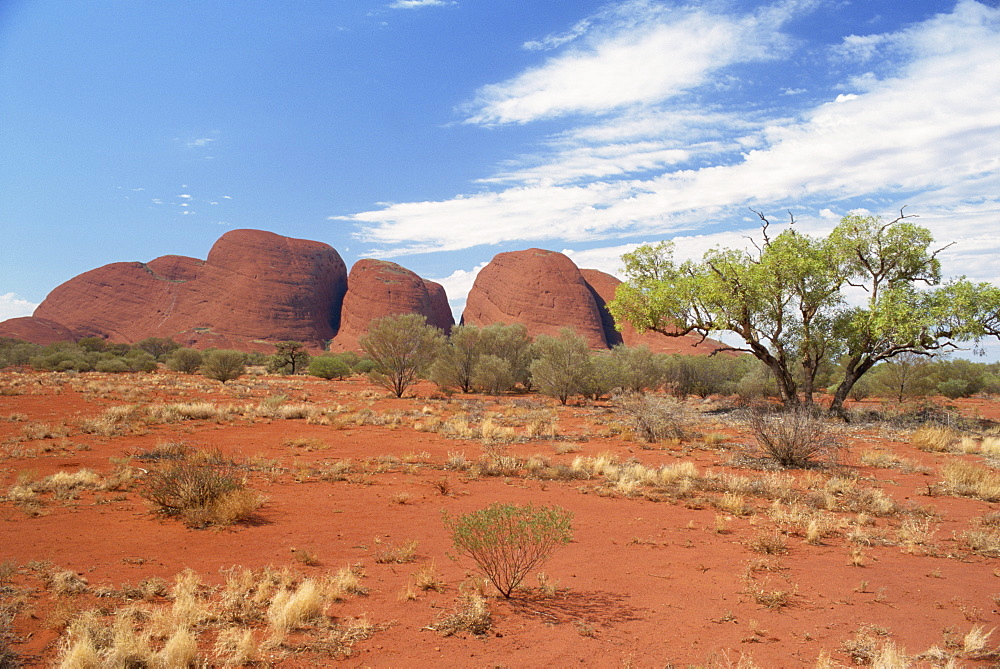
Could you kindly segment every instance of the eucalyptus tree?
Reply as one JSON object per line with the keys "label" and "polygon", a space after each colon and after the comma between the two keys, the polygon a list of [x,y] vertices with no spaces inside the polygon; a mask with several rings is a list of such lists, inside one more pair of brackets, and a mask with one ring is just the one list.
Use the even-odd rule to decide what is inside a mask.
{"label": "eucalyptus tree", "polygon": [[623,257],[627,279],[608,306],[618,322],[629,321],[640,331],[653,330],[669,335],[733,333],[743,339],[745,345],[727,349],[748,352],[764,363],[774,376],[782,402],[787,406],[812,402],[818,372],[826,361],[841,359],[845,374],[834,392],[830,410],[838,413],[854,384],[876,364],[907,352],[928,356],[1000,331],[1000,290],[989,284],[976,284],[961,278],[942,283],[939,256],[941,249],[931,250],[933,239],[929,231],[912,223],[905,214],[887,222],[875,216],[847,215],[828,236],[818,238],[799,233],[794,226],[772,238],[769,234],[770,221],[757,211],[762,223],[762,242],[754,242],[752,250],[711,249],[698,261],[674,262],[672,242],[643,246]]}

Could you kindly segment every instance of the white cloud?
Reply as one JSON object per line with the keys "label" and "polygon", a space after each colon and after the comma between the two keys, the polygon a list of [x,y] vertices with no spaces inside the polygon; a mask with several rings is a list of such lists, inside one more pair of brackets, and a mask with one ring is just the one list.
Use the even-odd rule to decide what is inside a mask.
{"label": "white cloud", "polygon": [[428,279],[443,285],[456,322],[460,321],[465,305],[468,293],[471,289],[478,274],[488,263],[484,261],[470,270],[457,269],[448,277]]}
{"label": "white cloud", "polygon": [[583,38],[586,43],[551,58],[541,65],[503,82],[482,87],[469,107],[468,123],[489,125],[527,122],[575,113],[602,114],[628,106],[654,104],[679,95],[706,82],[711,73],[730,64],[772,60],[788,50],[789,41],[778,29],[785,18],[769,13],[759,16],[735,16],[682,7],[673,8],[642,2],[625,4],[628,11],[620,11],[607,18],[609,24],[596,27],[588,25],[571,32],[586,33]]}
{"label": "white cloud", "polygon": [[19,298],[14,292],[9,292],[4,294],[0,294],[0,321],[6,320],[12,318],[31,316],[38,304]]}
{"label": "white cloud", "polygon": [[417,9],[427,7],[455,5],[458,3],[444,0],[397,0],[388,6],[394,9]]}
{"label": "white cloud", "polygon": [[[709,224],[731,221],[752,206],[771,211],[844,210],[859,204],[845,201],[865,197],[871,210],[889,214],[905,203],[940,239],[971,238],[996,227],[1000,205],[1000,125],[996,111],[1000,103],[1000,11],[968,0],[961,0],[953,11],[881,39],[906,57],[892,65],[892,74],[849,79],[843,93],[789,118],[744,115],[742,110],[700,106],[631,109],[554,135],[537,153],[506,165],[480,184],[491,190],[440,201],[386,204],[381,209],[343,218],[360,224],[358,238],[378,246],[380,255],[467,248],[482,244],[560,240],[559,245],[629,236],[656,239],[692,233]],[[497,122],[525,121],[565,112],[609,110],[624,102],[657,101],[672,91],[699,85],[709,73],[733,58],[716,36],[758,17],[726,17],[710,23],[702,10],[684,10],[673,23],[659,23],[636,35],[623,36],[602,32],[601,39],[498,86],[473,119]],[[689,71],[656,83],[647,98],[628,81],[616,92],[606,87],[611,77],[628,67],[648,72],[651,55],[680,24],[707,34],[700,51],[684,52]],[[579,74],[588,85],[595,75],[593,105],[571,82]]]}

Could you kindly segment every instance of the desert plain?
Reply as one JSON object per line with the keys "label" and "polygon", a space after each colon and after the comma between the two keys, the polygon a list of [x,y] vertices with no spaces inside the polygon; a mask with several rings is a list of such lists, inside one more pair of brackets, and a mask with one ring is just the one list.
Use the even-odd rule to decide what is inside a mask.
{"label": "desert plain", "polygon": [[[87,659],[118,657],[124,666],[212,666],[671,667],[996,666],[1000,660],[1000,550],[999,399],[932,400],[917,406],[874,398],[852,407],[852,421],[828,421],[838,457],[806,469],[783,469],[757,457],[757,445],[733,399],[716,397],[670,400],[678,431],[672,438],[646,441],[616,399],[558,401],[535,394],[478,395],[444,392],[421,382],[399,400],[361,376],[339,380],[252,374],[227,383],[171,372],[119,375],[0,371],[0,580],[3,660],[11,666],[87,666]],[[572,538],[506,599],[482,579],[475,562],[456,550],[445,521],[496,502],[560,507],[572,512]],[[179,454],[227,467],[256,495],[256,509],[231,525],[164,513],[143,495],[144,478]]]}

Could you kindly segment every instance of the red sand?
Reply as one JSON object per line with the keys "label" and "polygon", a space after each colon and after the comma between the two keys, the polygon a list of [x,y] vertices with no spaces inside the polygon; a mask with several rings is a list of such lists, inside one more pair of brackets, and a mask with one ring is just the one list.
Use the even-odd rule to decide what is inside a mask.
{"label": "red sand", "polygon": [[[474,477],[442,468],[451,453],[461,452],[474,461],[484,448],[478,440],[454,439],[411,427],[312,425],[305,421],[236,418],[231,422],[195,421],[149,426],[146,434],[110,437],[82,434],[77,422],[118,404],[207,400],[218,404],[254,404],[276,392],[323,406],[371,407],[376,413],[430,411],[448,415],[462,409],[463,399],[483,404],[485,410],[513,414],[526,403],[555,412],[560,439],[511,444],[513,455],[542,454],[556,463],[610,451],[650,466],[692,460],[700,471],[730,471],[753,478],[762,472],[728,467],[731,450],[643,450],[639,443],[607,429],[608,420],[622,420],[608,403],[563,407],[539,397],[442,397],[429,384],[416,387],[416,397],[392,399],[358,378],[337,383],[303,378],[247,377],[223,389],[218,383],[167,374],[133,377],[0,373],[0,495],[22,475],[33,480],[57,472],[90,468],[105,476],[114,468],[109,461],[171,440],[218,449],[233,457],[276,459],[286,472],[253,474],[250,484],[269,498],[255,522],[220,530],[196,530],[155,514],[137,493],[81,493],[79,499],[62,501],[45,494],[41,515],[33,517],[8,499],[0,502],[0,562],[48,561],[83,575],[92,587],[136,582],[154,575],[168,580],[187,567],[218,585],[224,567],[290,566],[309,576],[363,562],[368,595],[333,604],[327,613],[338,618],[363,615],[383,629],[358,644],[346,661],[309,654],[275,657],[275,667],[347,663],[353,666],[612,666],[735,665],[743,658],[764,666],[813,666],[823,650],[840,663],[851,664],[841,647],[864,623],[887,629],[888,638],[914,655],[982,624],[987,630],[1000,623],[1000,572],[995,561],[970,553],[959,538],[974,519],[998,508],[996,504],[932,493],[945,456],[918,451],[904,441],[888,440],[875,428],[853,434],[847,462],[867,485],[880,488],[898,502],[930,507],[940,516],[932,546],[909,553],[900,545],[863,546],[864,566],[851,566],[851,544],[841,529],[814,546],[788,535],[788,553],[766,558],[746,547],[751,536],[774,531],[767,500],[746,498],[754,513],[729,519],[726,533],[716,532],[716,507],[598,493],[599,481],[542,481],[525,478]],[[573,512],[574,541],[556,553],[543,569],[560,589],[548,598],[536,587],[509,601],[489,597],[495,624],[487,637],[462,634],[446,638],[425,628],[456,605],[459,585],[475,567],[467,558],[455,561],[441,513],[477,510],[494,501],[559,505]],[[54,595],[36,590],[14,620],[12,648],[28,666],[50,666],[57,656],[61,624],[53,622]],[[370,471],[349,481],[326,482],[303,474],[310,465],[347,458],[359,460],[395,455],[382,473]],[[772,610],[760,606],[747,591],[746,567],[763,557],[780,570],[756,573],[760,583],[791,592],[789,605]],[[412,573],[432,559],[447,589],[402,602],[399,597]],[[916,474],[857,465],[859,452],[878,448],[920,463],[931,471]],[[418,541],[416,563],[379,565],[373,558],[377,537],[385,544]],[[32,423],[66,424],[67,438],[26,440],[22,429]],[[1000,418],[1000,402],[970,399],[961,406],[983,418]],[[321,565],[305,567],[294,559],[293,548],[314,552]],[[327,446],[316,451],[283,444],[290,439],[316,439]],[[731,428],[708,426],[701,430],[730,434],[729,444],[750,439]],[[443,496],[433,484],[446,476],[454,494]],[[579,452],[556,455],[554,445],[577,443]],[[900,518],[877,519],[878,528],[895,528]],[[78,609],[103,604],[83,594]],[[26,582],[23,568],[13,582]]]}

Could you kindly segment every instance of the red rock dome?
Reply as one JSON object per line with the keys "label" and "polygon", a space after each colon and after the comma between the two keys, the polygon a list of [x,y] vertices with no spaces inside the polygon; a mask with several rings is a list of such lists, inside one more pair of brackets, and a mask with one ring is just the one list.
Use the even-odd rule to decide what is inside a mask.
{"label": "red rock dome", "polygon": [[449,333],[454,321],[444,289],[440,284],[424,280],[411,271],[395,263],[381,260],[363,259],[353,265],[348,278],[348,289],[343,302],[340,328],[329,349],[335,351],[360,350],[358,339],[367,333],[369,324],[372,320],[389,315],[416,313],[424,315],[428,323]]}
{"label": "red rock dome", "polygon": [[562,327],[571,327],[586,340],[590,349],[608,348],[600,312],[589,287],[575,264],[564,254],[538,249],[529,249],[524,251],[500,253],[480,271],[468,296],[461,323],[482,326],[497,323],[522,323],[527,327],[529,335],[533,337],[540,334],[557,335]]}
{"label": "red rock dome", "polygon": [[35,316],[64,324],[75,337],[104,336],[111,340],[130,343],[152,336],[170,337],[187,346],[220,346],[271,351],[266,341],[297,340],[317,349],[334,336],[338,323],[341,303],[346,287],[346,266],[334,248],[319,242],[290,238],[259,230],[234,230],[223,235],[214,245],[206,262],[181,256],[164,256],[147,263],[136,262],[114,263],[84,273],[55,288],[35,311]]}

